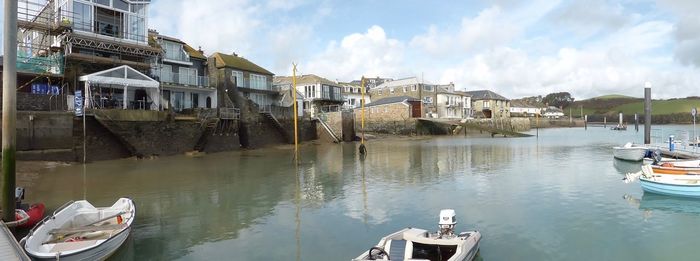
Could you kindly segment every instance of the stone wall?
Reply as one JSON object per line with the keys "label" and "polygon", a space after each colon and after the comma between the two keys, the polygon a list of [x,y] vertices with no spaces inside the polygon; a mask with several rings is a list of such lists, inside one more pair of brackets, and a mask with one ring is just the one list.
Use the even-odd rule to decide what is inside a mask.
{"label": "stone wall", "polygon": [[[86,133],[85,141],[86,151],[85,155],[88,162],[95,161],[116,159],[129,157],[132,155],[116,135],[106,128],[93,117],[89,116],[85,118],[85,127]],[[79,117],[75,117],[73,121],[74,130],[72,139],[75,146],[75,156],[73,161],[82,162],[83,158],[83,118]]]}
{"label": "stone wall", "polygon": [[115,134],[132,155],[139,157],[158,156],[164,156],[180,154],[194,150],[197,143],[205,130],[198,121],[187,120],[179,121],[115,121],[97,118],[101,124]]}
{"label": "stone wall", "polygon": [[232,151],[239,150],[241,146],[240,145],[240,138],[237,133],[223,134],[214,134],[208,133],[205,138],[207,139],[206,144],[204,147],[204,152],[208,153],[212,153],[228,151]]}
{"label": "stone wall", "polygon": [[[531,128],[537,128],[535,127],[544,128],[548,128],[571,127],[584,127],[584,121],[577,119],[571,121],[567,119],[557,119],[539,118],[539,120],[535,118],[529,118]],[[608,122],[608,125],[613,126],[617,124],[616,122]]]}
{"label": "stone wall", "polygon": [[[42,94],[36,94],[17,91],[17,111],[51,111],[64,110],[67,108],[66,101],[66,96],[62,95],[54,96]],[[0,92],[0,106],[2,106],[2,95]]]}
{"label": "stone wall", "polygon": [[[370,132],[405,135],[416,134],[416,118],[410,118],[410,106],[403,103],[393,103],[391,104],[375,106],[365,108],[365,130]],[[355,129],[359,131],[361,130],[361,121],[362,113],[360,108],[355,109]]]}
{"label": "stone wall", "polygon": [[45,160],[72,161],[74,158],[74,146],[72,138],[73,134],[73,117],[71,113],[57,112],[48,112],[38,111],[34,112],[22,111],[17,111],[16,126],[16,140],[17,158],[21,160]]}

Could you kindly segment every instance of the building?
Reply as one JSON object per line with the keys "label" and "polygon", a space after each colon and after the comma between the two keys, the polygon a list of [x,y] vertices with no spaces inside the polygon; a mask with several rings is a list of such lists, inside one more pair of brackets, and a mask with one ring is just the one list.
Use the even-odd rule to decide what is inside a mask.
{"label": "building", "polygon": [[[412,118],[420,118],[421,114],[421,106],[422,104],[420,100],[409,96],[396,96],[394,97],[389,97],[380,99],[366,105],[365,108],[365,118],[369,121],[403,121]],[[360,108],[354,110],[356,115],[360,115]]]}
{"label": "building", "polygon": [[557,119],[564,117],[564,114],[562,109],[553,106],[549,106],[544,110],[543,117]]}
{"label": "building", "polygon": [[[344,102],[341,85],[322,77],[312,74],[298,76],[296,79],[296,88],[298,92],[302,93],[304,97],[303,109],[310,115],[315,118],[319,113],[333,111],[339,111]],[[292,85],[292,76],[281,76],[279,77],[275,77],[274,82],[275,86]]]}
{"label": "building", "polygon": [[456,91],[454,92],[462,96],[462,118],[465,119],[469,119],[473,117],[474,111],[472,108],[472,95],[466,92],[460,91]]}
{"label": "building", "polygon": [[[274,74],[266,69],[234,53],[229,55],[216,52],[209,57],[208,61],[209,75],[218,79],[222,80],[229,76],[235,88],[243,94],[243,96],[255,103],[261,111],[265,112],[270,110],[272,105],[276,103],[280,92],[273,89],[273,80]],[[224,99],[228,99],[225,89],[221,89],[225,85],[218,85],[218,102],[221,106]]]}
{"label": "building", "polygon": [[[383,78],[376,76],[378,77],[372,78],[363,78],[365,79],[365,83],[366,91],[375,88],[383,83],[393,81],[393,79],[391,78]],[[355,80],[351,82],[350,83],[350,84],[357,85],[359,85],[358,86],[362,84],[362,80]]]}
{"label": "building", "polygon": [[475,112],[475,117],[492,118],[490,119],[502,118],[506,118],[510,117],[510,101],[506,98],[492,91],[488,90],[479,90],[475,91],[470,91],[466,92],[472,96],[472,106]]}
{"label": "building", "polygon": [[510,112],[512,117],[534,117],[542,114],[543,109],[535,105],[533,105],[521,100],[512,100],[510,106]]}
{"label": "building", "polygon": [[[347,83],[339,83],[342,87],[341,91],[343,96],[344,101],[343,106],[344,109],[351,109],[356,108],[361,106],[362,96],[362,90],[359,84]],[[365,105],[371,102],[369,93],[365,93],[364,97],[365,101]]]}
{"label": "building", "polygon": [[385,82],[375,88],[369,90],[370,95],[373,100],[378,100],[390,97],[400,97],[407,96],[421,101],[421,116],[429,118],[438,118],[438,113],[436,104],[437,100],[437,89],[438,85],[420,82],[416,77],[411,77],[392,81]]}
{"label": "building", "polygon": [[155,46],[160,46],[163,50],[163,56],[156,60],[152,67],[151,76],[155,79],[161,81],[161,107],[166,110],[171,110],[179,112],[185,109],[202,108],[217,108],[217,91],[215,87],[209,83],[207,64],[207,58],[202,52],[194,49],[184,42],[176,38],[161,35],[156,31],[150,31],[150,42]]}
{"label": "building", "polygon": [[463,108],[464,96],[461,94],[454,91],[454,84],[448,84],[450,85],[437,86],[437,105],[438,117],[442,119],[460,119],[464,118],[464,112]]}
{"label": "building", "polygon": [[[153,61],[163,52],[160,48],[149,45],[147,32],[149,0],[129,1],[120,0],[104,1],[63,0],[59,1],[29,2],[18,7],[18,39],[20,39],[18,51],[18,71],[38,74],[32,79],[46,78],[50,82],[46,88],[35,86],[40,90],[49,89],[54,94],[62,95],[59,99],[71,100],[73,95],[79,95],[88,99],[85,103],[94,106],[90,108],[115,107],[130,109],[158,109],[158,86],[153,86],[153,79],[148,77]],[[116,75],[117,72],[129,73],[125,75]],[[34,80],[22,84],[33,84]],[[127,87],[127,83],[136,84]]]}

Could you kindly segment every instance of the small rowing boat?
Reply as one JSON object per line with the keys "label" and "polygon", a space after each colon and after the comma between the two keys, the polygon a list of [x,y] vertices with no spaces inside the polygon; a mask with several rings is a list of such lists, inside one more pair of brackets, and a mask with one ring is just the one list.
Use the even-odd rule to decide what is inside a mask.
{"label": "small rowing boat", "polygon": [[35,259],[42,260],[104,260],[116,251],[126,240],[131,230],[131,226],[135,216],[135,207],[132,200],[127,198],[120,198],[111,207],[97,208],[85,200],[69,202],[54,212],[51,216],[46,218],[30,231],[26,237],[20,242],[24,247],[28,255]]}

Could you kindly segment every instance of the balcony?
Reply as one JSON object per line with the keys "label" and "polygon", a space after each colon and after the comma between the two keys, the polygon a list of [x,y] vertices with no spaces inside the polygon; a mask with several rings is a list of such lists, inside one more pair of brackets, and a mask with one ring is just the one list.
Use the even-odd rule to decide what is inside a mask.
{"label": "balcony", "polygon": [[160,80],[162,83],[166,83],[187,86],[203,88],[210,88],[208,77],[202,76],[198,76],[190,75],[175,73],[170,73],[162,72],[160,75]]}

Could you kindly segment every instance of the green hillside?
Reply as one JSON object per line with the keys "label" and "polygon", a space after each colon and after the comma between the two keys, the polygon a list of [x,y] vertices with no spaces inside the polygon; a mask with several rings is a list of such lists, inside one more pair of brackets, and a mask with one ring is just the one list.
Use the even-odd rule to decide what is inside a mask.
{"label": "green hillside", "polygon": [[589,99],[592,100],[602,100],[619,99],[637,99],[637,98],[629,96],[622,95],[616,94],[612,94],[610,95],[605,95],[597,97],[591,98]]}
{"label": "green hillside", "polygon": [[[574,116],[579,116],[582,106],[584,115],[592,115],[615,114],[621,112],[628,115],[635,114],[644,114],[644,103],[643,99],[629,97],[625,98],[615,95],[608,95],[600,97],[609,97],[601,99],[599,97],[572,103],[571,109]],[[678,113],[685,113],[689,114],[692,108],[696,107],[700,107],[700,98],[685,98],[681,99],[659,100],[652,100],[652,115],[666,115]],[[569,111],[567,107],[564,111],[567,115]]]}

